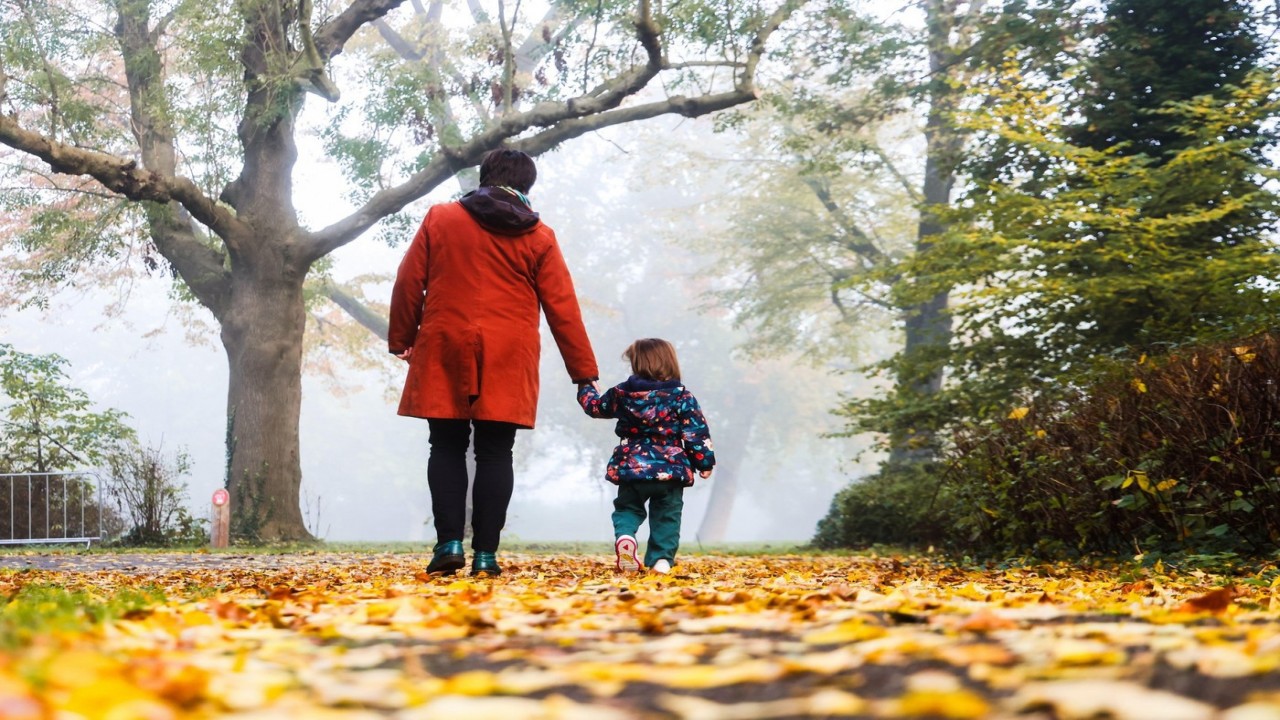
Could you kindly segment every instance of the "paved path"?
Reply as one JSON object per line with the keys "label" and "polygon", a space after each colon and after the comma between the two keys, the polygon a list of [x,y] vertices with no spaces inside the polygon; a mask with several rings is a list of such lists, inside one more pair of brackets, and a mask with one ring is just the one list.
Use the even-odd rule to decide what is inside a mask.
{"label": "paved path", "polygon": [[347,567],[380,562],[393,559],[399,563],[419,559],[425,568],[431,553],[360,553],[314,552],[270,554],[239,554],[220,552],[186,552],[137,553],[71,552],[34,553],[22,552],[0,554],[0,569],[26,569],[73,572],[124,572],[148,573],[183,570],[222,569],[269,571],[303,568]]}

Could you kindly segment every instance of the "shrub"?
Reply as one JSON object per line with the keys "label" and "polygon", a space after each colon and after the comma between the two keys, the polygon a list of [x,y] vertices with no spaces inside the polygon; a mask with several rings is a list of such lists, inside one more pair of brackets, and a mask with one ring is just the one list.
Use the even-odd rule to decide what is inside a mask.
{"label": "shrub", "polygon": [[1066,552],[1172,549],[1187,551],[1237,550],[1252,553],[1270,552],[1280,544],[1280,336],[1267,334],[1241,342],[1181,349],[1164,357],[1115,367],[1090,387],[1074,390],[1064,402],[1033,402],[998,421],[965,427],[955,434],[946,462],[946,476],[954,498],[951,540],[961,545],[985,550],[1061,554]]}
{"label": "shrub", "polygon": [[875,474],[854,482],[837,493],[827,514],[818,524],[813,543],[819,548],[862,547],[876,544],[897,545],[910,545],[931,543],[942,537],[938,520],[945,512],[949,490],[941,485],[941,478],[928,468],[919,466],[894,466],[886,464]]}
{"label": "shrub", "polygon": [[182,478],[189,472],[190,462],[185,452],[179,450],[172,457],[166,456],[159,448],[145,447],[126,443],[108,457],[109,477],[106,492],[114,501],[118,510],[132,525],[120,539],[121,545],[158,546],[202,543],[207,537],[205,520],[194,518],[186,508],[187,488]]}

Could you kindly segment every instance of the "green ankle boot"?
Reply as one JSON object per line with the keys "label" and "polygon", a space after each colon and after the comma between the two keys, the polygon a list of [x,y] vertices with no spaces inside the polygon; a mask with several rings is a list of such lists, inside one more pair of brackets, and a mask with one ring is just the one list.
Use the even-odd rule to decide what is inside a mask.
{"label": "green ankle boot", "polygon": [[496,560],[496,552],[476,551],[473,556],[471,574],[473,577],[483,573],[493,576],[497,576],[501,574],[501,569]]}
{"label": "green ankle boot", "polygon": [[465,566],[465,559],[462,540],[451,540],[436,544],[433,550],[434,554],[425,571],[429,574],[439,573],[444,574],[454,574]]}

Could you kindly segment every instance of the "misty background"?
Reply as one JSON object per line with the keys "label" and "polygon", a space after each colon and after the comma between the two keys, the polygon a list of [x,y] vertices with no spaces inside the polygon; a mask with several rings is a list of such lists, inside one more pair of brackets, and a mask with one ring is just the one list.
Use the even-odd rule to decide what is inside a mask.
{"label": "misty background", "polygon": [[[747,281],[724,270],[714,247],[732,230],[728,215],[743,191],[730,179],[758,169],[743,136],[713,131],[713,121],[663,118],[594,133],[538,158],[539,179],[531,194],[534,207],[556,231],[574,278],[605,386],[618,383],[629,373],[620,352],[636,337],[664,337],[677,345],[685,381],[705,409],[721,463],[712,478],[686,492],[683,541],[808,541],[837,489],[874,468],[879,459],[864,438],[828,437],[844,426],[830,411],[845,394],[870,391],[851,367],[890,352],[875,333],[852,339],[841,368],[819,358],[755,353],[749,333],[735,327],[733,312],[709,293]],[[25,353],[56,353],[69,359],[71,383],[85,390],[99,407],[127,411],[143,443],[190,454],[189,506],[204,518],[212,491],[224,485],[227,366],[212,317],[201,306],[173,301],[171,280],[161,273],[149,278],[123,274],[114,284],[61,293],[47,311],[31,309],[0,315],[0,337]],[[330,304],[311,308],[301,424],[304,515],[310,532],[326,540],[433,541],[426,481],[427,423],[394,414],[405,366],[386,353],[385,343],[353,324]],[[615,443],[611,422],[591,420],[580,411],[557,350],[544,324],[542,386],[537,430],[519,432],[516,448],[517,482],[504,537],[508,540],[610,540],[613,487],[603,480],[604,464]],[[328,274],[383,308],[410,229],[393,248],[369,235],[335,252]],[[305,139],[294,186],[305,223],[321,227],[353,209],[334,200],[340,171],[322,161],[314,126]],[[454,182],[409,209],[419,219],[430,205],[461,194]],[[312,123],[325,121],[323,113],[304,114]]]}

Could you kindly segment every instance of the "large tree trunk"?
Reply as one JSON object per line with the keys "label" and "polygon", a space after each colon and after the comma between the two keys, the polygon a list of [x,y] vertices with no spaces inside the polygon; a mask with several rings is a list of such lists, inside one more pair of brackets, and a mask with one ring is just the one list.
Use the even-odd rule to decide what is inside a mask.
{"label": "large tree trunk", "polygon": [[[928,59],[931,78],[929,90],[930,105],[924,133],[926,161],[920,214],[915,251],[918,255],[929,250],[935,238],[946,230],[935,211],[949,205],[955,180],[955,167],[961,139],[948,118],[955,109],[958,92],[948,80],[957,53],[952,35],[958,21],[955,0],[930,0],[925,3],[928,29]],[[952,329],[947,309],[949,293],[945,291],[904,310],[906,366],[896,378],[896,393],[905,401],[938,393],[942,387],[943,367],[927,356],[930,349],[944,347],[950,342]],[[933,461],[938,451],[935,429],[925,423],[913,423],[916,427],[909,428],[897,427],[891,432],[889,466],[914,465]]]}
{"label": "large tree trunk", "polygon": [[313,539],[305,527],[299,503],[301,479],[299,444],[302,342],[305,321],[302,288],[303,272],[265,273],[248,272],[235,274],[228,309],[221,322],[221,336],[227,355],[230,370],[227,413],[227,483],[232,499],[233,536],[258,541],[307,541]]}
{"label": "large tree trunk", "polygon": [[748,445],[758,408],[758,387],[744,383],[741,393],[731,399],[729,405],[724,408],[724,414],[732,418],[717,429],[713,428],[713,440],[716,451],[717,464],[711,479],[711,493],[705,513],[696,536],[699,542],[713,543],[723,541],[727,532],[739,486],[742,465],[748,450]]}

